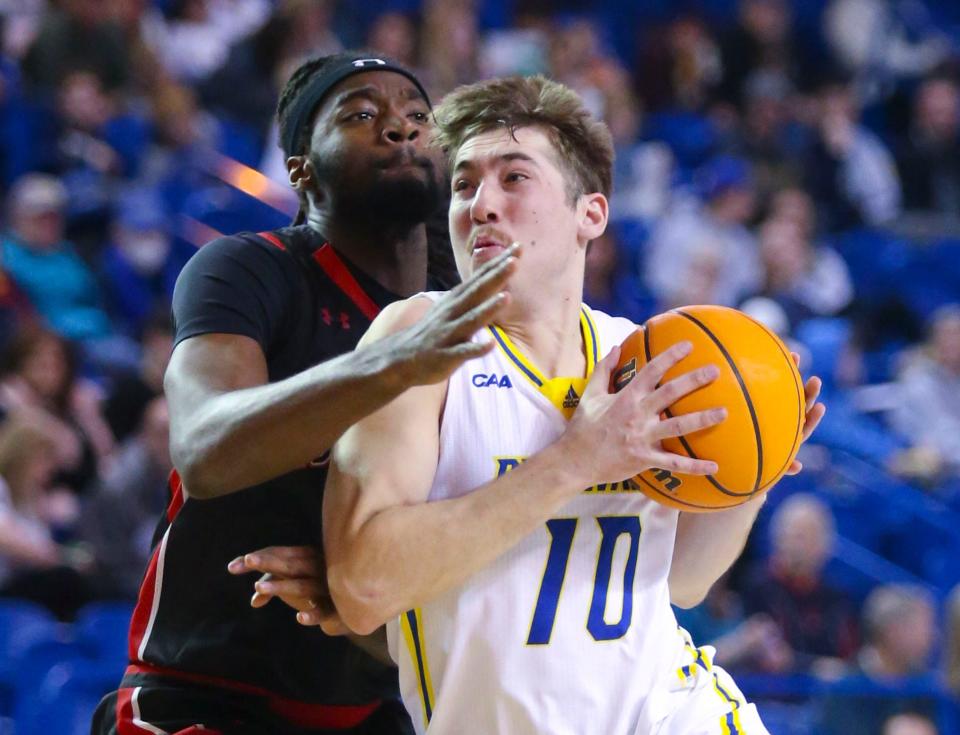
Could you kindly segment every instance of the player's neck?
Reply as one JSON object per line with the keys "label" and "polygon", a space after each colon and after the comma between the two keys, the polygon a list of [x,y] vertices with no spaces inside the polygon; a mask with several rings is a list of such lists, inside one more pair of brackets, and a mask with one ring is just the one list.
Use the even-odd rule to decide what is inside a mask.
{"label": "player's neck", "polygon": [[427,281],[427,248],[426,229],[423,224],[385,227],[379,222],[363,223],[346,223],[331,219],[310,218],[309,223],[312,228],[322,233],[334,248],[342,253],[357,267],[389,291],[401,297],[409,296],[425,290]]}
{"label": "player's neck", "polygon": [[579,377],[585,375],[586,359],[580,327],[581,299],[578,293],[566,297],[554,296],[546,300],[541,293],[528,303],[521,299],[515,299],[509,310],[498,323],[517,347],[547,378],[560,377]]}

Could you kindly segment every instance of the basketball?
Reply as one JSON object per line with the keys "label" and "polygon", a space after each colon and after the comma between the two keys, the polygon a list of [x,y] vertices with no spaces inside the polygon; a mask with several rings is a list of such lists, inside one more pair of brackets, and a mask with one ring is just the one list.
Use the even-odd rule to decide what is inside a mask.
{"label": "basketball", "polygon": [[664,418],[724,406],[729,414],[719,425],[661,442],[667,451],[717,462],[719,469],[716,475],[698,476],[651,469],[633,478],[643,492],[663,504],[686,511],[705,512],[734,507],[768,490],[787,471],[799,448],[805,417],[805,399],[802,379],[786,346],[772,331],[743,313],[731,308],[703,305],[682,307],[652,318],[623,342],[618,366],[613,378],[613,390],[620,391],[650,359],[679,341],[689,341],[694,346],[690,354],[667,372],[662,382],[711,363],[720,369],[720,376],[712,383],[678,400],[665,412]]}

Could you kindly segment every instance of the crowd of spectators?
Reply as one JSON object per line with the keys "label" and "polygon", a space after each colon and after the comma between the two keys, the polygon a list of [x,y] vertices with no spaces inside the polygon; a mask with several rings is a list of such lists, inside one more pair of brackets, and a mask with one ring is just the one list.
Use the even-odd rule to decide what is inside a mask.
{"label": "crowd of spectators", "polygon": [[[828,417],[803,456],[808,471],[774,493],[742,560],[699,607],[680,616],[699,642],[716,645],[720,662],[737,672],[811,677],[820,683],[862,679],[888,688],[920,677],[931,684],[907,694],[837,693],[822,697],[820,712],[836,732],[902,735],[945,732],[938,690],[960,694],[960,586],[959,542],[935,531],[960,519],[960,10],[948,3],[888,0],[596,0],[589,2],[510,0],[25,0],[4,6],[0,26],[0,595],[38,600],[67,621],[91,599],[134,598],[150,551],[153,527],[167,500],[167,416],[161,381],[171,349],[169,302],[177,273],[196,248],[223,231],[281,226],[291,205],[273,117],[278,92],[292,68],[310,56],[363,45],[415,68],[435,100],[458,84],[493,75],[544,73],[573,87],[611,128],[617,149],[611,228],[589,250],[585,301],[638,322],[659,311],[691,302],[738,306],[779,332],[824,379]],[[931,531],[913,545],[913,511]],[[788,707],[791,693],[772,696]]]}

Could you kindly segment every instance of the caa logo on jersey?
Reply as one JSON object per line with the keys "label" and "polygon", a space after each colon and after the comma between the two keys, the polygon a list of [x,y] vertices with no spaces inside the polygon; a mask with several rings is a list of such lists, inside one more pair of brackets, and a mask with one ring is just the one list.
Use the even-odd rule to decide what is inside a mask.
{"label": "caa logo on jersey", "polygon": [[493,373],[489,374],[480,373],[472,375],[472,384],[476,387],[486,387],[513,388],[512,384],[507,374],[500,377]]}

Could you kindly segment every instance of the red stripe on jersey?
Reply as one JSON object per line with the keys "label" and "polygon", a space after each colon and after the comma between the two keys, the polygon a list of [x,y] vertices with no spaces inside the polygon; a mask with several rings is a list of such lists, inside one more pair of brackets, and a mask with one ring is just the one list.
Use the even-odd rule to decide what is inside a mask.
{"label": "red stripe on jersey", "polygon": [[[128,654],[130,662],[139,660],[139,651],[148,627],[155,601],[157,576],[160,563],[160,554],[164,544],[161,542],[153,552],[139,592],[138,599],[131,620],[128,638]],[[184,495],[182,481],[177,471],[173,469],[169,477],[169,487],[171,495],[166,514],[168,524],[172,524],[184,503]]]}
{"label": "red stripe on jersey", "polygon": [[353,728],[363,723],[381,704],[381,699],[362,705],[325,705],[308,703],[283,697],[257,686],[218,677],[176,670],[144,663],[128,665],[124,676],[146,674],[172,678],[183,681],[222,688],[241,693],[249,694],[265,698],[271,711],[297,727],[327,729],[346,729]]}
{"label": "red stripe on jersey", "polygon": [[172,523],[177,514],[182,507],[184,502],[184,494],[182,481],[176,469],[172,469],[169,478],[169,487],[171,495],[170,501],[166,513],[168,523]]}
{"label": "red stripe on jersey", "polygon": [[138,600],[131,619],[128,640],[128,656],[130,661],[136,661],[139,657],[139,650],[148,626],[153,604],[159,556],[161,546],[159,544],[152,555],[138,596]]}
{"label": "red stripe on jersey", "polygon": [[142,731],[133,724],[133,716],[132,695],[135,688],[129,687],[123,687],[118,689],[117,693],[116,716],[116,730],[118,735],[139,735]]}
{"label": "red stripe on jersey", "polygon": [[313,258],[331,279],[353,302],[366,317],[372,322],[381,309],[362,288],[328,242],[314,252]]}
{"label": "red stripe on jersey", "polygon": [[283,242],[275,235],[270,232],[259,232],[258,235],[259,236],[281,250],[286,251],[287,249]]}

